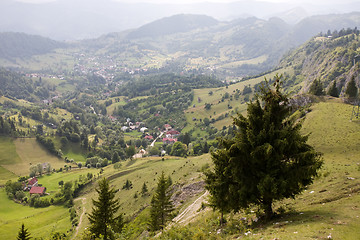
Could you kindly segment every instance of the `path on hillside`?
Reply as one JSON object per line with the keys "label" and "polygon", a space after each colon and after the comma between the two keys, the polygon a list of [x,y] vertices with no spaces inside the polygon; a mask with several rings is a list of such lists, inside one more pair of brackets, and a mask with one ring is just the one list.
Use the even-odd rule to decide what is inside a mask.
{"label": "path on hillside", "polygon": [[76,199],[73,201],[82,200],[82,202],[83,208],[82,213],[79,220],[78,224],[75,230],[75,234],[73,235],[72,240],[75,239],[76,235],[77,237],[78,232],[83,220],[83,218],[85,214],[86,210],[85,206],[86,200],[86,198],[80,198]]}
{"label": "path on hillside", "polygon": [[[174,218],[173,217],[172,222],[165,227],[165,230],[170,229],[174,224],[178,224],[185,225],[191,222],[200,212],[201,211],[197,211],[201,208],[202,202],[208,203],[207,202],[207,197],[210,193],[207,191],[199,197],[191,204],[187,207],[178,215]],[[163,232],[160,232],[155,235],[155,238],[159,237],[162,233]]]}
{"label": "path on hillside", "polygon": [[186,225],[200,213],[200,211],[197,211],[200,209],[203,202],[207,202],[207,199],[206,199],[209,194],[209,193],[207,190],[205,193],[198,198],[183,211],[171,221],[175,222],[174,223]]}

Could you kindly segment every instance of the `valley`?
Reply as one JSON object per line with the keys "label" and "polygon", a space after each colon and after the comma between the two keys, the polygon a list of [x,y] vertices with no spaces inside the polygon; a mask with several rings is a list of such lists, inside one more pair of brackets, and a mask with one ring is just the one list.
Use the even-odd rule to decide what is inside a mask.
{"label": "valley", "polygon": [[[181,14],[163,18],[131,30],[105,34],[98,38],[69,42],[59,42],[47,38],[20,33],[0,33],[0,235],[11,240],[16,237],[23,222],[34,239],[91,239],[91,225],[88,217],[99,194],[99,182],[105,177],[119,202],[118,214],[122,215],[121,232],[113,225],[111,229],[116,239],[355,239],[359,234],[360,169],[358,140],[360,136],[360,120],[355,116],[359,85],[360,51],[359,13],[312,16],[292,25],[276,17],[265,20],[253,17],[225,22],[203,15]],[[250,104],[257,103],[261,88],[268,85],[272,88],[279,86],[291,107],[291,118],[302,124],[300,132],[311,146],[321,155],[322,166],[312,178],[313,184],[304,184],[302,192],[291,198],[276,199],[272,205],[275,215],[267,220],[262,209],[254,204],[247,208],[219,211],[207,184],[208,174],[216,168],[216,154],[228,148],[224,142],[236,140],[240,129],[233,123],[241,116],[248,117]],[[173,205],[163,230],[154,230],[150,223],[153,219],[154,196],[158,195],[161,175],[166,176],[167,193]],[[32,188],[43,191],[33,193]]]}

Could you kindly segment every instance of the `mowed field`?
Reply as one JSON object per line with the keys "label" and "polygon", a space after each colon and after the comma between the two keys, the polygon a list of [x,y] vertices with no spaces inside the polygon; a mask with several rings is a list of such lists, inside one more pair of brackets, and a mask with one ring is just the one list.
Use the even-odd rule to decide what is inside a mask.
{"label": "mowed field", "polygon": [[0,137],[0,185],[3,185],[7,180],[11,179],[15,179],[19,176],[24,176],[29,175],[29,170],[31,166],[40,163],[50,163],[53,168],[57,169],[64,166],[64,161],[54,156],[49,153],[32,138],[19,138],[15,139],[7,137]]}
{"label": "mowed field", "polygon": [[1,239],[15,239],[22,223],[26,226],[31,234],[31,237],[49,237],[54,232],[65,232],[72,227],[69,218],[69,212],[67,208],[60,206],[52,206],[45,208],[33,208],[15,203],[7,198],[4,188],[0,188],[0,233]]}

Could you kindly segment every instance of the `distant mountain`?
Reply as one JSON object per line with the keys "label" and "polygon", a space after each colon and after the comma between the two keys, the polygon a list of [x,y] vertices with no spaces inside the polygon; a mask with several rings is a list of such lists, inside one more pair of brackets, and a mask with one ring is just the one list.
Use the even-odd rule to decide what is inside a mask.
{"label": "distant mountain", "polygon": [[130,39],[146,37],[150,37],[154,38],[172,34],[192,31],[192,30],[200,28],[210,27],[218,24],[218,21],[211,17],[203,15],[188,15],[182,14],[180,15],[176,15],[169,17],[164,18],[145,25],[129,33],[128,36]]}
{"label": "distant mountain", "polygon": [[[139,27],[156,20],[178,14],[193,14],[210,16],[222,21],[231,21],[237,18],[241,18],[253,16],[266,20],[271,17],[279,17],[291,24],[295,23],[307,16],[318,14],[341,13],[352,11],[360,11],[360,3],[354,0],[343,0],[341,4],[336,4],[330,1],[325,4],[321,4],[315,1],[310,2],[291,1],[279,3],[257,1],[253,0],[241,0],[229,3],[218,3],[204,2],[188,4],[175,4],[125,3],[113,0],[56,0],[40,4],[34,4],[22,2],[14,0],[0,0],[0,32],[21,32],[49,37],[58,40],[74,40],[92,38],[112,32],[118,32]],[[303,14],[305,10],[307,14]]]}
{"label": "distant mountain", "polygon": [[333,31],[334,30],[340,30],[343,28],[352,28],[360,26],[360,12],[351,12],[353,13],[341,14],[336,14],[322,15],[312,16],[304,19],[294,26],[290,34],[290,39],[296,44],[301,44],[308,40],[308,39],[321,32],[325,33],[329,30]]}
{"label": "distant mountain", "polygon": [[39,36],[31,35],[20,33],[4,32],[6,33],[0,33],[0,58],[9,59],[17,58],[30,57],[34,55],[40,55],[48,53],[57,48],[64,48],[67,44],[62,43],[46,38]]}
{"label": "distant mountain", "polygon": [[[142,71],[148,74],[154,72],[171,73],[203,73],[218,76],[221,80],[228,79],[235,80],[245,76],[254,75],[270,70],[276,67],[281,57],[291,49],[297,47],[320,32],[325,33],[329,30],[353,28],[360,25],[360,13],[321,15],[307,18],[294,25],[290,25],[280,18],[276,17],[265,20],[254,17],[229,21],[218,21],[211,17],[202,15],[184,14],[164,18],[145,25],[137,29],[104,35],[96,39],[84,40],[70,46],[64,45],[72,50],[61,52],[67,55],[66,59],[73,59],[79,73],[97,72],[101,69],[109,69],[112,75],[114,71],[123,72]],[[33,36],[11,34],[0,45],[0,58],[9,58],[22,57],[43,54],[62,46],[58,42],[44,38]],[[54,63],[50,67],[45,57],[41,63],[53,71],[74,71],[74,65],[61,65]],[[12,61],[13,66],[23,68],[21,61]],[[63,55],[56,59],[64,59]],[[32,66],[28,63],[25,67]]]}

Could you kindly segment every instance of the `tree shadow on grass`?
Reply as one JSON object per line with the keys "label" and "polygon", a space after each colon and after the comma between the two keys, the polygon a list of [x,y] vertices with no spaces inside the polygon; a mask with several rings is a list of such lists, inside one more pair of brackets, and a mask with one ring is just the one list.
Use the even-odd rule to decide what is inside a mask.
{"label": "tree shadow on grass", "polygon": [[322,210],[321,209],[317,210],[293,211],[275,215],[271,220],[267,221],[261,218],[256,222],[254,220],[250,226],[252,229],[261,228],[265,229],[271,227],[278,227],[278,228],[286,226],[296,226],[304,224],[308,224],[335,221],[338,215],[334,212],[327,210]]}

